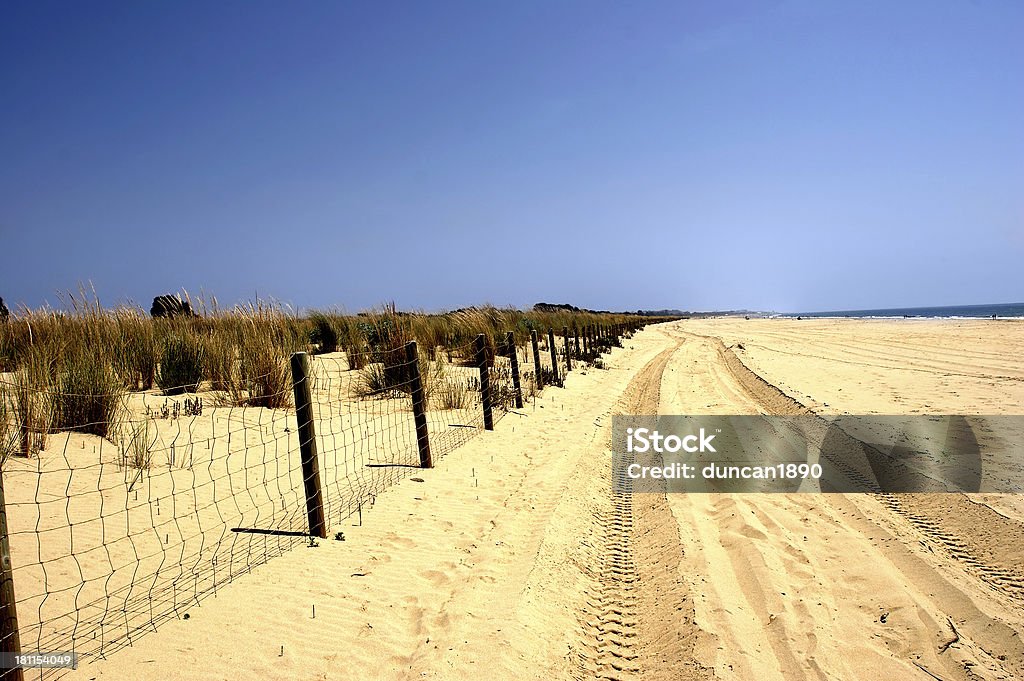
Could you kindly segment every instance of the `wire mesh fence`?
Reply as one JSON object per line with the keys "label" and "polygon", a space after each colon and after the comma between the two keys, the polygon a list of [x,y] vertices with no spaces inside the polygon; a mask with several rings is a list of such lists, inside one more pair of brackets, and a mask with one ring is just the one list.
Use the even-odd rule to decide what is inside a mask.
{"label": "wire mesh fence", "polygon": [[[14,582],[21,650],[76,652],[81,660],[110,655],[169,619],[178,617],[235,578],[310,539],[301,448],[294,410],[254,405],[290,403],[291,385],[275,394],[250,393],[243,399],[214,390],[166,396],[157,389],[120,395],[115,420],[63,423],[59,432],[21,433],[19,439],[46,438],[44,447],[28,456],[8,455],[3,463],[2,488],[11,564],[5,578]],[[566,349],[575,354],[575,346],[560,335],[553,349],[544,333],[539,367],[529,345],[509,346],[503,339],[483,348],[475,342],[420,349],[410,358],[406,349],[342,351],[312,357],[308,379],[324,513],[328,526],[346,521],[373,504],[380,493],[422,466],[413,402],[414,373],[422,388],[427,438],[435,462],[484,429],[485,383],[495,423],[518,407],[511,354],[516,353],[521,399],[528,403],[542,386],[567,373]],[[102,396],[62,393],[48,386],[32,397],[41,403],[82,403]],[[57,668],[26,669],[26,678],[55,678],[67,670]],[[5,375],[0,377],[4,401],[19,388]],[[11,650],[13,632],[6,632],[2,650]]]}
{"label": "wire mesh fence", "polygon": [[[176,616],[222,585],[303,540],[305,532],[302,483],[293,420],[287,411],[252,407],[206,407],[196,398],[195,406],[183,410],[181,401],[138,392],[126,398],[122,417],[117,424],[83,424],[79,427],[107,425],[108,437],[72,430],[49,436],[45,450],[30,458],[12,456],[3,464],[4,492],[22,649],[38,651],[73,651],[84,657],[108,655],[166,618]],[[60,674],[60,669],[41,669],[40,678]],[[278,533],[248,533],[253,528],[283,531]]]}

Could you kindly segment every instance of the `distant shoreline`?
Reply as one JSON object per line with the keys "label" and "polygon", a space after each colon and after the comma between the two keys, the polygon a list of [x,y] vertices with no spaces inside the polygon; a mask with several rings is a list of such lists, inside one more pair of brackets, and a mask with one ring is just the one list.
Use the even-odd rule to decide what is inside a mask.
{"label": "distant shoreline", "polygon": [[996,318],[1024,318],[1024,303],[1004,303],[979,305],[873,309],[786,313],[777,316],[789,318],[802,317],[825,318],[878,318],[882,319],[905,318],[932,318],[955,319]]}

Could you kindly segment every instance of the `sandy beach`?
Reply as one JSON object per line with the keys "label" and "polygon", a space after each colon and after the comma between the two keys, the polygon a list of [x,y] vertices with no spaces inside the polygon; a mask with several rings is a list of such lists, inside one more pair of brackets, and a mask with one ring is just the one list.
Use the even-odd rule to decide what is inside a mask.
{"label": "sandy beach", "polygon": [[606,369],[570,373],[564,389],[546,388],[534,403],[444,456],[435,469],[415,472],[382,492],[361,518],[332,524],[327,538],[310,547],[300,543],[236,578],[211,597],[121,649],[64,677],[71,679],[479,679],[877,679],[881,678],[1010,679],[1024,676],[1024,504],[1019,495],[616,495],[611,492],[610,447],[612,414],[787,414],[799,412],[873,414],[1024,414],[1024,323],[993,320],[722,319],[675,321],[648,327],[606,356]]}
{"label": "sandy beach", "polygon": [[0,681],[531,681],[1024,681],[1024,205],[1024,100],[1015,74],[1024,63],[1024,2],[727,2],[389,3],[321,2],[8,3],[4,19],[0,257]]}

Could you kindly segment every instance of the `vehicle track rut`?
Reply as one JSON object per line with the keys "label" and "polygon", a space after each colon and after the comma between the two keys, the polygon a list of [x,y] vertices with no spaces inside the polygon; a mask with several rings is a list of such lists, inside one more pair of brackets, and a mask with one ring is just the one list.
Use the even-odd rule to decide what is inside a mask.
{"label": "vehicle track rut", "polygon": [[[992,590],[1020,604],[1024,603],[1024,568],[1021,563],[1019,551],[1007,553],[1007,547],[1024,547],[1024,527],[984,504],[973,502],[967,495],[946,493],[891,494],[878,491],[874,495],[888,509],[904,519],[922,535],[922,543],[933,551],[939,547],[968,573],[973,575]],[[779,415],[813,414],[813,411],[747,367],[719,338],[702,336],[715,342],[719,356],[736,378],[768,413]],[[833,464],[869,489],[870,483],[842,461],[832,460]]]}
{"label": "vehicle track rut", "polygon": [[[629,492],[615,492],[610,485],[608,506],[594,514],[595,540],[591,554],[595,558],[594,577],[585,599],[581,622],[581,650],[577,678],[629,679],[641,676],[645,679],[689,679],[710,678],[712,673],[692,660],[694,641],[698,631],[694,622],[692,601],[686,585],[679,572],[682,550],[677,526],[663,494],[634,495]],[[662,378],[669,360],[683,341],[677,340],[673,346],[661,352],[638,372],[625,389],[616,411],[623,414],[648,415],[658,414]],[[611,437],[611,423],[606,421],[604,435],[607,442]]]}

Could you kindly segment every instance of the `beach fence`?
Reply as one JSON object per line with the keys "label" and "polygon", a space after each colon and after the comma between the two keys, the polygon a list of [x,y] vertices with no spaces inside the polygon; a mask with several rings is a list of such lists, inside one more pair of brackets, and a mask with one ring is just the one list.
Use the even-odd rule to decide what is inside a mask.
{"label": "beach fence", "polygon": [[[435,462],[506,415],[524,408],[544,386],[562,385],[569,370],[601,364],[600,355],[640,325],[599,326],[532,332],[529,345],[517,346],[512,333],[496,338],[478,337],[460,347],[422,348],[414,340],[384,356],[379,352],[292,355],[287,390],[229,401],[216,391],[167,395],[154,390],[123,394],[116,419],[93,418],[96,395],[63,394],[49,386],[20,397],[49,405],[84,405],[81,421],[24,433],[9,419],[4,428],[11,437],[0,475],[0,652],[30,654],[75,653],[78,663],[110,656],[170,618],[179,618],[229,582],[296,546],[344,537],[340,531],[330,538],[329,530],[360,522],[383,490]],[[0,668],[1,679],[57,678],[65,667]],[[3,374],[4,400],[9,400],[17,387]],[[295,408],[256,406],[292,404]]]}

